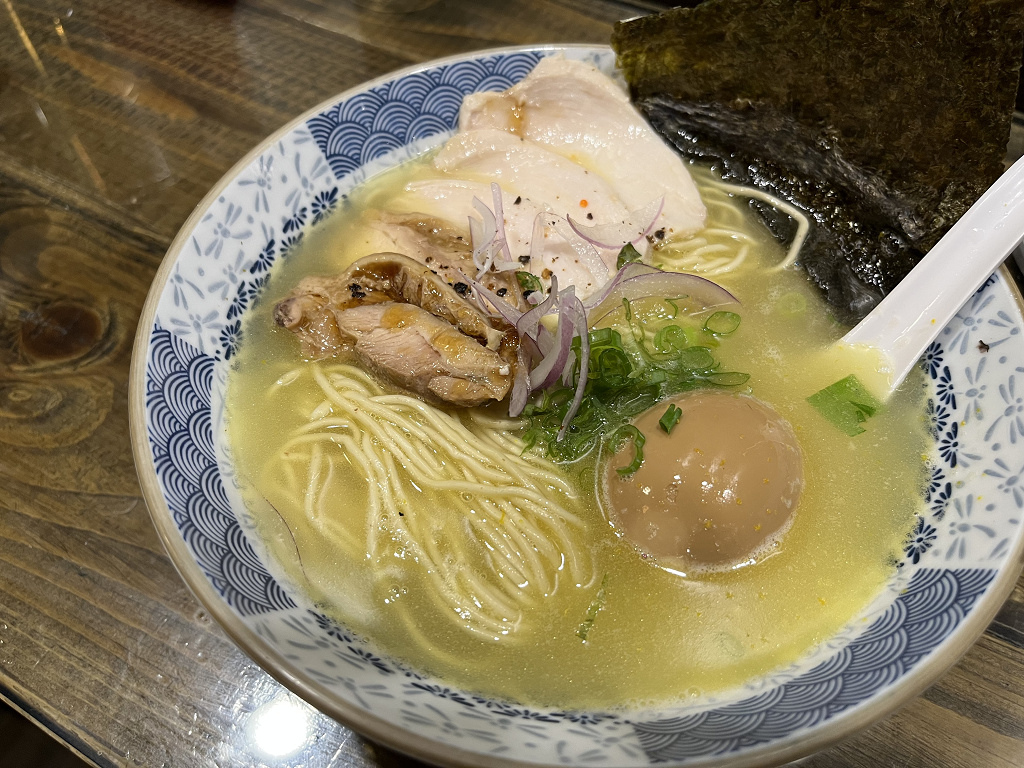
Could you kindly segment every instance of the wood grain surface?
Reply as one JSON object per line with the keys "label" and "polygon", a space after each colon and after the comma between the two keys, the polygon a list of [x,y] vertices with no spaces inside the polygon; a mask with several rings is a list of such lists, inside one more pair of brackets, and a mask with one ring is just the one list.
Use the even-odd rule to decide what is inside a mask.
{"label": "wood grain surface", "polygon": [[[409,63],[485,47],[532,42],[607,42],[613,21],[651,10],[645,3],[538,0],[249,0],[241,3],[192,0],[0,0],[0,695],[91,762],[101,766],[248,766],[266,763],[253,748],[251,729],[260,706],[290,695],[231,644],[187,591],[160,545],[139,494],[129,443],[127,385],[131,343],[150,282],[174,234],[208,189],[250,148],[289,119],[344,89]],[[1024,766],[1024,587],[1019,586],[983,638],[954,669],[902,711],[846,742],[800,762],[807,766]],[[276,766],[401,766],[413,762],[375,746],[311,709],[312,736],[302,755]]]}

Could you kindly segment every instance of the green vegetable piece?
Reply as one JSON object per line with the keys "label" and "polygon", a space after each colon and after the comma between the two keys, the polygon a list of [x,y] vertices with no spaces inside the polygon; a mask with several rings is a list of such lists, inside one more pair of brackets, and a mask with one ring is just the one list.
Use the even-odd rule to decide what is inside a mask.
{"label": "green vegetable piece", "polygon": [[[592,350],[599,347],[606,346],[615,347],[621,349],[622,345],[621,340],[621,336],[618,331],[612,328],[599,328],[589,332],[590,343]],[[573,339],[574,348],[578,348],[579,345],[578,336]]]}
{"label": "green vegetable piece", "polygon": [[710,369],[715,365],[714,357],[708,348],[700,346],[689,347],[681,351],[677,358],[678,365],[685,369],[693,371],[705,371]]}
{"label": "green vegetable piece", "polygon": [[[670,398],[678,393],[709,386],[740,386],[748,380],[747,374],[721,371],[711,348],[719,343],[716,337],[701,330],[703,321],[682,318],[676,326],[663,315],[653,318],[637,313],[628,300],[623,300],[624,315],[616,327],[597,328],[589,332],[590,352],[587,381],[581,406],[563,434],[561,427],[575,394],[575,383],[579,379],[580,338],[573,338],[572,349],[576,354],[568,383],[559,382],[530,400],[522,412],[529,422],[523,437],[525,450],[539,450],[552,460],[561,463],[575,461],[599,449],[609,450],[628,439],[634,440],[634,457],[630,465],[619,470],[622,475],[633,474],[643,463],[644,435],[628,423],[638,415],[653,408],[664,408]],[[698,334],[703,341],[700,345],[688,346]]]}
{"label": "green vegetable piece", "polygon": [[594,599],[590,604],[584,619],[575,634],[582,640],[586,642],[597,616],[598,612],[602,610],[606,602],[606,588],[609,574],[605,573],[602,579],[601,584]]}
{"label": "green vegetable piece", "polygon": [[641,261],[642,257],[640,253],[635,248],[631,243],[627,243],[620,251],[617,258],[616,267],[617,269],[621,269],[625,264],[635,262]]}
{"label": "green vegetable piece", "polygon": [[871,394],[855,376],[851,374],[807,398],[808,402],[825,418],[835,426],[849,436],[855,436],[865,431],[861,425],[878,411],[882,404]]}
{"label": "green vegetable piece", "polygon": [[524,293],[532,291],[543,291],[543,286],[539,278],[535,275],[529,272],[523,271],[517,271],[516,275],[519,285]]}
{"label": "green vegetable piece", "polygon": [[631,475],[639,469],[644,460],[643,447],[646,442],[646,438],[638,428],[632,425],[625,425],[616,430],[612,437],[612,451],[616,453],[627,439],[633,439],[634,457],[632,462],[628,465],[617,469],[617,473],[624,477]]}
{"label": "green vegetable piece", "polygon": [[621,349],[607,348],[600,352],[594,373],[595,379],[600,379],[602,386],[607,387],[621,387],[627,383],[633,371],[632,365],[627,355]]}
{"label": "green vegetable piece", "polygon": [[720,386],[741,386],[749,380],[750,376],[749,374],[737,372],[713,372],[704,377],[707,382]]}
{"label": "green vegetable piece", "polygon": [[684,329],[677,325],[668,325],[658,330],[653,339],[653,345],[656,351],[666,353],[684,349],[688,344],[688,340]]}
{"label": "green vegetable piece", "polygon": [[740,316],[734,312],[726,311],[717,311],[709,317],[705,323],[704,330],[717,335],[727,335],[732,333],[739,327],[741,320]]}
{"label": "green vegetable piece", "polygon": [[673,429],[680,420],[682,415],[681,409],[674,404],[669,404],[668,408],[659,421],[659,427],[667,433],[665,434],[670,434]]}

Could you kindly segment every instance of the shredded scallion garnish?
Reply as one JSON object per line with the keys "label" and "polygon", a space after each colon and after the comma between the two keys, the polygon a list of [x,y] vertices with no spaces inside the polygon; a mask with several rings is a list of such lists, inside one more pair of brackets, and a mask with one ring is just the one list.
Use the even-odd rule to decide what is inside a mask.
{"label": "shredded scallion garnish", "polygon": [[643,459],[643,441],[635,439],[641,432],[630,424],[634,418],[680,392],[707,387],[736,387],[744,385],[750,376],[741,372],[721,371],[711,348],[719,343],[714,333],[705,329],[707,319],[698,317],[664,319],[639,318],[628,300],[623,301],[623,321],[616,326],[589,330],[590,353],[584,395],[579,409],[560,439],[558,433],[575,394],[575,385],[579,380],[580,338],[573,339],[573,360],[569,376],[526,405],[522,413],[529,421],[524,437],[527,448],[540,448],[554,461],[568,463],[587,455],[603,443],[614,450],[612,443],[623,445],[632,437],[635,459],[620,473],[629,474],[638,469]]}
{"label": "shredded scallion garnish", "polygon": [[646,437],[637,427],[631,424],[620,426],[613,435],[611,441],[611,448],[613,452],[619,452],[626,440],[632,440],[634,452],[634,458],[630,464],[616,470],[621,476],[627,476],[636,472],[640,467],[644,459],[643,447],[646,442]]}

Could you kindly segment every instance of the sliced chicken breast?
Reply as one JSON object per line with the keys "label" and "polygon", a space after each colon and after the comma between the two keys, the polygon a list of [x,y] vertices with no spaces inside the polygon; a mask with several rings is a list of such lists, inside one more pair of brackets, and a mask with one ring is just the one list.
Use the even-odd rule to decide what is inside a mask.
{"label": "sliced chicken breast", "polygon": [[[619,85],[588,63],[556,57],[542,58],[531,74],[507,91],[472,94],[465,99],[460,113],[460,131],[498,130],[519,136],[586,167],[604,180],[627,209],[636,210],[664,195],[665,204],[655,228],[665,228],[667,239],[689,235],[703,227],[706,211],[683,159],[652,131]],[[612,223],[602,218],[597,223]]]}
{"label": "sliced chicken breast", "polygon": [[[570,240],[560,235],[551,221],[560,217],[546,206],[501,187],[505,234],[512,258],[522,265],[522,269],[539,276],[547,289],[552,274],[557,275],[559,286],[575,285],[579,296],[585,297],[599,288],[609,277],[609,262],[613,267],[617,252],[604,253],[598,248],[594,254],[581,255]],[[488,183],[444,178],[437,180],[421,181],[408,184],[401,195],[391,201],[390,208],[396,211],[417,211],[444,222],[452,228],[468,234],[467,212],[473,212],[474,196],[492,208],[492,193]],[[544,239],[535,249],[533,241],[535,231]],[[483,281],[493,280],[498,273],[490,273]],[[538,230],[535,226],[539,216],[542,223]]]}

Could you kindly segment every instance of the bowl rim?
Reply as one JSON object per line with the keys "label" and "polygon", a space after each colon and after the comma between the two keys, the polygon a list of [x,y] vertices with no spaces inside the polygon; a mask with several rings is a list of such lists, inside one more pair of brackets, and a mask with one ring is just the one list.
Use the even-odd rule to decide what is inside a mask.
{"label": "bowl rim", "polygon": [[[427,762],[467,768],[511,768],[524,764],[516,759],[470,751],[436,739],[418,735],[346,701],[334,698],[326,688],[310,681],[236,614],[201,570],[175,524],[157,477],[147,433],[146,396],[146,367],[157,310],[168,281],[191,234],[208,210],[235,179],[271,146],[331,106],[382,84],[443,65],[523,52],[610,51],[609,45],[547,43],[487,48],[425,61],[383,74],[321,101],[264,138],[228,169],[192,211],[169,246],[154,277],[138,320],[129,374],[129,430],[135,464],[144,502],[167,554],[182,580],[236,647],[282,685],[326,715],[366,737],[402,753]],[[942,641],[943,654],[932,653],[898,681],[897,690],[878,700],[869,700],[827,720],[827,726],[724,756],[707,756],[677,765],[719,764],[723,757],[731,768],[780,765],[838,743],[905,705],[936,681],[974,645],[1010,594],[1024,566],[1024,535],[1020,537],[986,591],[987,600],[982,607],[973,607],[950,639]],[[1005,265],[998,269],[1023,317],[1024,296]]]}

